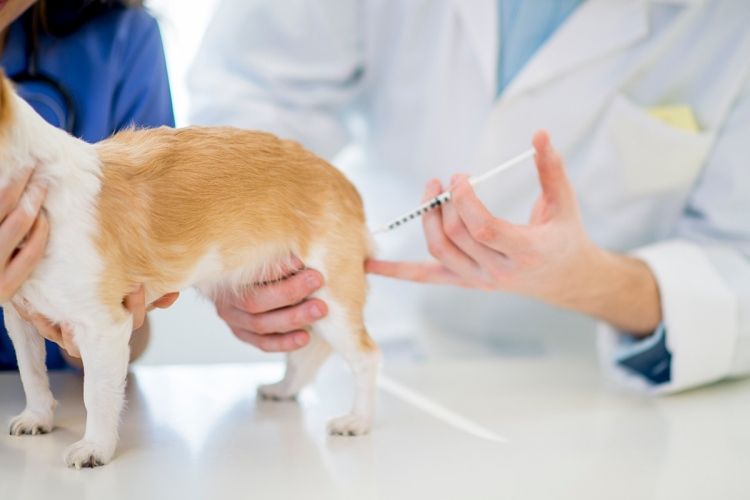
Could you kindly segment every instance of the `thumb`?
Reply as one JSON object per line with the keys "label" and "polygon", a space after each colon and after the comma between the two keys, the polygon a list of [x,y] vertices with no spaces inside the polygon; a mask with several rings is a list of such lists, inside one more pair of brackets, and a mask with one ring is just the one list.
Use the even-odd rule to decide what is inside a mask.
{"label": "thumb", "polygon": [[151,308],[157,308],[164,309],[168,308],[175,303],[179,296],[179,292],[172,292],[164,295],[152,303]]}
{"label": "thumb", "polygon": [[547,132],[542,130],[534,134],[533,143],[536,153],[535,160],[539,179],[543,194],[548,203],[559,209],[566,210],[575,206],[573,191],[566,174],[562,158],[552,145]]}
{"label": "thumb", "polygon": [[137,289],[124,298],[123,303],[125,307],[133,316],[133,328],[134,330],[139,328],[144,324],[146,312],[145,297],[145,290],[142,284]]}
{"label": "thumb", "polygon": [[68,354],[73,357],[77,358],[81,358],[81,355],[77,345],[74,339],[74,332],[71,326],[67,323],[63,323],[61,326],[61,332],[63,344],[63,347]]}

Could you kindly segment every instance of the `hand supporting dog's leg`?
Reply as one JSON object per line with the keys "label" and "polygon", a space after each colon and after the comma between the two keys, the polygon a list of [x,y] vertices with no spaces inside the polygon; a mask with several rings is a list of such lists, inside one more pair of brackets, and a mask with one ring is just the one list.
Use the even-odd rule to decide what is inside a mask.
{"label": "hand supporting dog's leg", "polygon": [[308,344],[302,348],[287,354],[286,372],[282,380],[273,384],[263,385],[258,388],[258,393],[263,399],[278,400],[291,399],[296,397],[300,390],[306,385],[313,380],[317,372],[328,357],[331,351],[330,345],[319,335],[313,333]]}
{"label": "hand supporting dog's leg", "polygon": [[378,348],[370,339],[363,325],[348,319],[358,314],[347,314],[346,310],[334,300],[328,299],[329,315],[315,325],[315,330],[319,332],[336,352],[342,355],[352,369],[355,379],[355,392],[352,413],[329,421],[328,432],[335,435],[360,435],[369,432],[371,426],[375,406],[377,378],[380,364],[380,356]]}
{"label": "hand supporting dog's leg", "polygon": [[86,427],[83,439],[70,446],[65,452],[64,457],[66,464],[77,468],[103,465],[109,462],[114,454],[117,443],[119,419],[124,403],[124,394],[129,356],[129,341],[132,330],[132,318],[119,325],[111,324],[100,329],[76,328],[75,339],[80,351],[84,368],[84,401],[87,412]]}
{"label": "hand supporting dog's leg", "polygon": [[37,332],[33,326],[25,322],[16,312],[14,306],[8,305],[3,308],[6,327],[15,349],[21,378],[26,398],[26,409],[11,421],[10,428],[10,434],[15,435],[47,433],[52,430],[54,414],[56,403],[49,388],[49,382],[45,362],[45,352],[44,338]]}

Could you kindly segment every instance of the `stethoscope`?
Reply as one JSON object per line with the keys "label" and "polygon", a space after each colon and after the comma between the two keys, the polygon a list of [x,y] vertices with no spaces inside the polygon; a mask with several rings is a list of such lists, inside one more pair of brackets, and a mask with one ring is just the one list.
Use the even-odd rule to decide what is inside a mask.
{"label": "stethoscope", "polygon": [[[75,104],[70,92],[53,77],[39,69],[37,44],[32,33],[31,27],[26,25],[26,56],[27,62],[26,69],[10,77],[11,81],[24,86],[20,88],[20,95],[44,117],[53,124],[73,134],[76,124]],[[57,123],[52,123],[53,119]]]}

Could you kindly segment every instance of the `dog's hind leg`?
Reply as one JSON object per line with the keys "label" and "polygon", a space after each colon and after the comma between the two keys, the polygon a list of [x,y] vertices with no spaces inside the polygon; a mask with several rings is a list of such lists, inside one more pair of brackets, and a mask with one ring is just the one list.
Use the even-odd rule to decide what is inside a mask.
{"label": "dog's hind leg", "polygon": [[264,399],[281,400],[295,398],[301,389],[313,380],[318,370],[328,357],[331,351],[330,345],[319,335],[311,334],[309,343],[304,347],[291,352],[287,354],[286,373],[281,381],[271,384],[260,386],[257,393]]}
{"label": "dog's hind leg", "polygon": [[377,378],[380,361],[379,351],[368,335],[363,326],[347,325],[332,325],[333,321],[326,325],[321,325],[321,330],[336,351],[342,355],[349,365],[354,375],[354,400],[350,414],[330,420],[328,427],[329,434],[337,435],[359,435],[367,433],[371,428],[375,405]]}
{"label": "dog's hind leg", "polygon": [[119,418],[124,404],[124,394],[129,358],[129,340],[132,333],[132,318],[128,318],[120,324],[97,322],[104,327],[79,326],[75,328],[75,340],[80,351],[84,368],[84,400],[87,413],[85,433],[83,439],[68,447],[64,454],[66,464],[77,468],[98,466],[108,463],[114,454],[117,443]]}
{"label": "dog's hind leg", "polygon": [[323,336],[333,349],[341,355],[349,365],[354,375],[354,402],[350,414],[329,421],[328,432],[336,435],[358,435],[368,433],[371,427],[375,404],[380,357],[378,348],[370,338],[361,320],[361,311],[347,310],[345,306],[324,292],[319,295],[329,304],[329,315],[315,324],[314,331]]}
{"label": "dog's hind leg", "polygon": [[50,390],[45,361],[46,352],[43,338],[34,327],[23,320],[12,305],[7,305],[3,310],[7,330],[15,348],[19,370],[26,399],[26,409],[11,421],[9,433],[13,435],[40,434],[51,431],[53,426],[54,410],[56,403]]}
{"label": "dog's hind leg", "polygon": [[354,400],[350,414],[329,421],[328,433],[340,435],[358,435],[368,433],[372,425],[377,389],[377,378],[380,366],[380,351],[369,336],[364,325],[364,307],[367,289],[366,276],[364,272],[364,249],[350,239],[347,233],[330,239],[326,250],[314,247],[305,261],[308,266],[323,272],[326,285],[313,295],[323,300],[328,306],[328,315],[312,325],[311,333],[322,337],[334,351],[341,355],[352,370],[354,377]]}

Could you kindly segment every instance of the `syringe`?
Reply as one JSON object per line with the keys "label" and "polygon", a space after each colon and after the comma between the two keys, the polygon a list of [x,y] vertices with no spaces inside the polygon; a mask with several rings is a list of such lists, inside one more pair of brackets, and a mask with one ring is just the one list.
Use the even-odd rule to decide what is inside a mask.
{"label": "syringe", "polygon": [[[405,224],[414,219],[418,218],[425,213],[447,202],[451,199],[451,191],[445,191],[434,198],[413,210],[401,216],[373,231],[373,234],[383,233],[392,230]],[[472,186],[475,186],[516,165],[523,163],[526,160],[533,157],[535,153],[535,149],[530,149],[478,176],[471,177],[469,181]]]}

